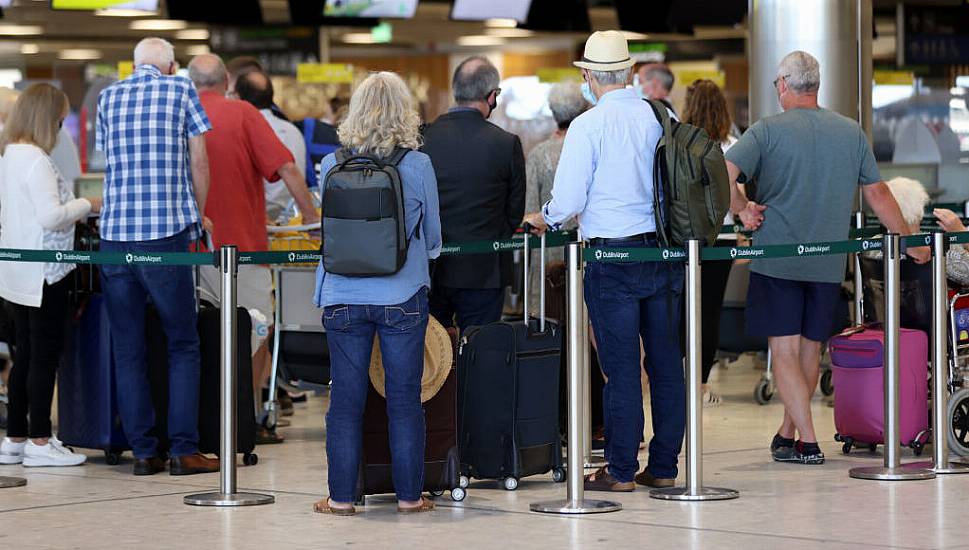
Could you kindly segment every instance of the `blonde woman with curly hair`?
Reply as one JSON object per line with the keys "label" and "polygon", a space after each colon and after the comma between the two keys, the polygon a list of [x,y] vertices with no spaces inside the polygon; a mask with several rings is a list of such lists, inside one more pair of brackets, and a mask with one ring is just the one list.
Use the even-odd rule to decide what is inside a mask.
{"label": "blonde woman with curly hair", "polygon": [[[370,75],[351,96],[348,114],[337,131],[347,153],[385,159],[400,149],[407,150],[398,167],[403,187],[405,227],[410,240],[405,265],[394,275],[375,277],[348,277],[326,272],[322,264],[318,267],[315,303],[322,308],[331,360],[330,406],[326,416],[329,497],[315,504],[316,512],[340,515],[354,515],[362,434],[362,422],[369,381],[368,371],[375,333],[380,339],[386,387],[393,478],[400,514],[431,511],[434,504],[422,497],[425,443],[425,419],[420,397],[425,336],[428,320],[429,261],[438,256],[442,246],[437,184],[430,157],[420,152],[419,119],[412,96],[399,75],[383,72]],[[337,164],[337,152],[322,159],[321,174],[328,174]]]}

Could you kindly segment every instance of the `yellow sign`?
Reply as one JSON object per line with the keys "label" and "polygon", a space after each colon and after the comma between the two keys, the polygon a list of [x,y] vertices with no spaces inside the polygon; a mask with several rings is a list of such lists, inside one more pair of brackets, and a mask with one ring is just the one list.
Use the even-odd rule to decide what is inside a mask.
{"label": "yellow sign", "polygon": [[540,82],[545,83],[580,82],[582,82],[582,76],[579,69],[571,67],[562,67],[558,68],[539,68],[536,72]]}
{"label": "yellow sign", "polygon": [[134,68],[132,61],[119,61],[118,64],[118,80],[123,80],[133,74]]}
{"label": "yellow sign", "polygon": [[912,72],[884,70],[874,70],[874,80],[877,85],[906,85],[910,86],[914,84],[914,76]]}
{"label": "yellow sign", "polygon": [[689,69],[680,71],[673,69],[674,74],[676,79],[677,85],[690,86],[695,80],[711,80],[721,88],[725,88],[725,75],[722,71],[706,70],[693,70]]}
{"label": "yellow sign", "polygon": [[79,10],[93,10],[110,8],[125,4],[132,4],[131,0],[52,0],[51,5],[52,9]]}
{"label": "yellow sign", "polygon": [[297,81],[300,83],[319,83],[342,84],[352,84],[354,78],[353,65],[336,64],[302,63],[297,66]]}

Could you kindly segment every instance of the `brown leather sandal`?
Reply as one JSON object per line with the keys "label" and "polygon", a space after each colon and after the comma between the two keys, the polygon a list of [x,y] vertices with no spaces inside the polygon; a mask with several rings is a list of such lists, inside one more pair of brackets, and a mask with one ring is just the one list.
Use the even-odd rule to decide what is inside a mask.
{"label": "brown leather sandal", "polygon": [[623,492],[631,492],[635,490],[635,482],[620,482],[609,473],[604,466],[592,474],[585,476],[584,481],[584,487],[586,491]]}
{"label": "brown leather sandal", "polygon": [[397,507],[398,513],[405,514],[415,514],[433,511],[435,508],[435,504],[426,498],[422,497],[419,505],[411,507]]}
{"label": "brown leather sandal", "polygon": [[351,516],[355,515],[356,511],[354,507],[344,508],[335,507],[331,506],[329,498],[326,498],[313,504],[314,512],[324,514],[329,514],[337,516]]}

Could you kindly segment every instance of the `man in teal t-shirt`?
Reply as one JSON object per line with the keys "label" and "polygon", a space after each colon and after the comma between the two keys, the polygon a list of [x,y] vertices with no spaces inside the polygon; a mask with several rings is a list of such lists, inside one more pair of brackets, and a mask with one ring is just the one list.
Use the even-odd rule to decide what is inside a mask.
{"label": "man in teal t-shirt", "polygon": [[[746,227],[754,230],[754,244],[766,245],[845,240],[849,235],[850,216],[859,185],[866,202],[889,230],[905,235],[910,233],[890,190],[881,180],[867,137],[855,121],[817,106],[821,72],[817,60],[806,52],[795,51],[783,58],[774,84],[784,113],[757,121],[725,155],[732,184],[732,211],[740,217]],[[845,255],[754,260],[752,267],[746,317],[748,334],[769,338],[776,384],[785,405],[785,417],[770,447],[775,461],[822,465],[825,457],[818,446],[809,404],[818,380],[821,345],[831,334],[840,287],[845,275]],[[907,254],[922,263],[928,261],[928,248],[910,249]],[[740,184],[756,181],[757,195],[749,200]]]}

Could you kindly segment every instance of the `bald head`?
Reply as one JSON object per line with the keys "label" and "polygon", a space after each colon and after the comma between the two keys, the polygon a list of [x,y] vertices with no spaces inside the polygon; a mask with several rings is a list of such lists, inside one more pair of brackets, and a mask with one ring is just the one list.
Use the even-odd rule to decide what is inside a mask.
{"label": "bald head", "polygon": [[274,92],[272,83],[268,76],[262,72],[253,70],[239,76],[235,86],[235,93],[240,99],[249,103],[259,109],[271,109],[273,102],[273,98]]}
{"label": "bald head", "polygon": [[473,56],[463,61],[457,68],[454,75],[452,85],[455,101],[459,104],[471,104],[477,102],[488,102],[490,94],[497,89],[500,83],[500,76],[498,71],[488,59],[480,56]]}
{"label": "bald head", "polygon": [[189,76],[199,90],[207,89],[226,94],[228,74],[225,66],[221,59],[217,56],[212,54],[205,54],[194,57],[189,64]]}

